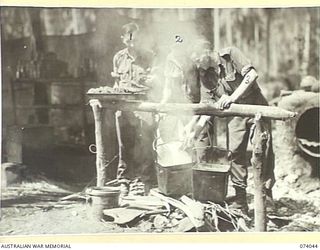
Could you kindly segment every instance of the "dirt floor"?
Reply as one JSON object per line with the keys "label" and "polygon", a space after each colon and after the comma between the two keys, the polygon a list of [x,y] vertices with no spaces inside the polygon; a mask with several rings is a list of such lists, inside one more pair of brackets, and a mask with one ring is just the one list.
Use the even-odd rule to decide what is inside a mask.
{"label": "dirt floor", "polygon": [[[76,192],[82,192],[86,186],[93,184],[86,181],[79,183],[73,184],[62,182],[57,182],[41,177],[32,177],[27,180],[1,190],[1,208],[0,235],[28,235],[51,234],[73,234],[106,233],[118,233],[123,232],[127,233],[146,232],[153,232],[157,233],[171,231],[167,229],[155,228],[154,224],[148,219],[142,220],[131,226],[119,226],[111,222],[91,220],[85,200],[67,201],[61,202],[60,198]],[[283,149],[281,140],[275,140],[274,145],[274,151],[276,155],[276,183],[273,190],[275,205],[272,211],[268,210],[268,231],[320,231],[320,177],[310,178],[303,169],[307,169],[303,162],[300,158],[294,161],[289,156],[285,158],[287,154]],[[249,213],[251,221],[245,221],[250,231],[254,231],[253,224],[253,192],[252,168],[249,168],[248,189]],[[228,196],[231,196],[233,189],[229,188]],[[278,139],[277,133],[273,133],[273,137]],[[301,162],[301,166],[298,166],[297,162]],[[224,144],[220,137],[220,143]]]}
{"label": "dirt floor", "polygon": [[[80,201],[62,202],[58,199],[70,194],[65,186],[63,190],[55,184],[48,184],[47,181],[38,181],[40,182],[24,183],[15,187],[10,187],[2,191],[1,211],[0,232],[1,235],[27,235],[50,234],[79,234],[83,233],[130,232],[137,232],[138,229],[122,228],[112,223],[105,223],[89,219],[86,203]],[[78,188],[73,187],[68,189],[74,191]]]}
{"label": "dirt floor", "polygon": [[[31,182],[25,182],[2,190],[0,232],[1,235],[25,235],[58,234],[107,233],[134,232],[162,232],[167,230],[154,229],[152,223],[147,220],[142,220],[132,227],[121,227],[111,222],[94,221],[90,218],[85,201],[59,201],[59,199],[73,192],[80,191],[85,185],[70,186],[60,183],[54,183],[48,180],[35,180]],[[275,196],[275,209],[270,216],[268,224],[268,231],[320,231],[320,213],[319,209],[320,201],[320,189],[316,188],[308,192],[289,189],[287,186],[280,186],[284,183],[277,183],[274,190]],[[253,186],[248,187],[248,194],[250,213],[250,217],[253,217]],[[253,220],[247,224],[251,232],[253,229]],[[250,172],[249,179],[249,183],[252,183],[252,176]]]}

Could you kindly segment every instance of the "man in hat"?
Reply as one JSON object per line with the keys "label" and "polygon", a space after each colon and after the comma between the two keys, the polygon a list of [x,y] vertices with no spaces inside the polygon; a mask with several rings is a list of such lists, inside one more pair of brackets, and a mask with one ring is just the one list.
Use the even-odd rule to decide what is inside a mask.
{"label": "man in hat", "polygon": [[[211,95],[205,92],[202,94],[203,88],[200,88],[200,77],[197,63],[195,61],[190,55],[192,55],[196,48],[194,46],[190,46],[194,41],[185,40],[184,37],[179,37],[181,38],[180,42],[176,42],[172,47],[170,52],[166,59],[164,76],[165,74],[165,85],[163,91],[162,103],[170,102],[177,103],[188,103],[213,102]],[[168,122],[171,128],[170,130],[171,136],[167,136],[171,140],[176,139],[180,140],[183,139],[184,141],[181,148],[190,152],[194,157],[196,162],[206,162],[210,161],[210,146],[212,145],[213,133],[213,116],[198,115],[190,116],[180,116],[176,113],[175,117],[184,125],[183,131],[176,131],[171,129],[178,126],[172,126],[172,121]],[[209,83],[209,89],[213,88],[216,79],[211,79]]]}
{"label": "man in hat", "polygon": [[[163,93],[161,103],[198,103],[200,96],[198,92],[199,90],[197,83],[197,73],[196,68],[189,55],[188,49],[190,42],[183,36],[179,36],[179,40],[172,37],[171,51],[166,58],[164,69],[164,82]],[[184,131],[184,126],[189,122],[191,116],[181,115],[177,113],[173,115],[163,115],[159,121],[158,132],[158,141],[160,145],[166,145],[167,152],[163,153],[162,159],[167,155],[183,153],[192,161],[191,154],[185,154],[184,149],[187,149],[183,143]],[[180,143],[181,145],[180,149],[173,153],[169,143]],[[176,161],[172,161],[176,164],[179,163],[178,159],[183,161],[187,160],[180,157],[176,156]]]}
{"label": "man in hat", "polygon": [[148,79],[147,75],[151,68],[153,57],[154,56],[152,52],[141,48],[141,36],[140,32],[139,27],[136,23],[128,23],[122,27],[122,33],[121,38],[123,43],[126,47],[116,53],[113,59],[113,72],[110,74],[116,79],[115,87],[119,88],[134,87],[142,87],[147,83]]}
{"label": "man in hat", "polygon": [[[119,156],[117,178],[122,187],[124,196],[128,191],[130,180],[136,177],[141,177],[143,182],[148,185],[153,183],[155,178],[154,167],[154,154],[152,148],[152,144],[154,136],[154,122],[152,114],[143,112],[130,112],[116,111],[116,128],[119,150]],[[123,90],[127,88],[143,88],[147,85],[150,85],[152,81],[148,74],[152,66],[153,52],[142,49],[140,45],[141,40],[139,26],[134,23],[130,23],[123,26],[121,38],[126,47],[115,54],[113,61],[113,71],[111,74],[115,79],[114,89]]]}

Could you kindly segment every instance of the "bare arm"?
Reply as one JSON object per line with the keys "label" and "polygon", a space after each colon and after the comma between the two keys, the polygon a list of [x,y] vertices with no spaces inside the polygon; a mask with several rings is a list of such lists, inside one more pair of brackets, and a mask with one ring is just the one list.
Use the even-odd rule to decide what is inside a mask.
{"label": "bare arm", "polygon": [[256,79],[257,79],[258,75],[255,69],[251,69],[244,77],[241,83],[237,89],[233,92],[231,96],[232,102],[237,102],[243,95],[252,85]]}
{"label": "bare arm", "polygon": [[231,103],[237,102],[243,95],[252,85],[257,78],[258,77],[257,73],[254,69],[250,69],[250,70],[244,77],[242,81],[238,87],[232,94],[231,96],[226,95],[222,95],[220,99],[218,100],[217,104],[219,108],[220,109],[224,109],[229,107]]}
{"label": "bare arm", "polygon": [[211,116],[203,115],[201,115],[194,127],[194,136],[196,140],[200,134],[205,127],[208,121],[210,120]]}
{"label": "bare arm", "polygon": [[194,115],[187,125],[185,127],[185,131],[187,134],[191,132],[192,131],[194,127],[197,123],[199,121],[200,115]]}
{"label": "bare arm", "polygon": [[185,140],[183,146],[184,149],[192,147],[194,143],[198,138],[200,134],[203,130],[208,121],[210,120],[211,116],[201,115],[194,115],[191,120],[186,127],[191,127],[186,129],[186,135]]}
{"label": "bare arm", "polygon": [[114,79],[115,78],[114,86],[112,86],[116,89],[118,89],[119,85],[118,87],[118,81],[120,77],[121,76],[117,73],[118,71],[118,67],[117,63],[118,57],[118,52],[113,58],[113,72],[112,70],[111,75]]}

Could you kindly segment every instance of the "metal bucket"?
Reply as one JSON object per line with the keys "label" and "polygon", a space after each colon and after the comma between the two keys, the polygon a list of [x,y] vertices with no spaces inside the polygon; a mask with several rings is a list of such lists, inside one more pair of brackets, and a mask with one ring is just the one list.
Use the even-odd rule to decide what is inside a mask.
{"label": "metal bucket", "polygon": [[180,197],[184,195],[192,195],[192,168],[195,163],[189,163],[187,164],[176,165],[170,166],[161,166],[160,164],[156,164],[157,173],[158,187],[160,191],[166,195],[174,197]]}
{"label": "metal bucket", "polygon": [[87,214],[89,218],[97,220],[101,220],[103,217],[103,210],[105,209],[118,207],[119,206],[119,202],[120,188],[118,187],[91,187],[86,190],[86,194],[88,195],[87,204]]}
{"label": "metal bucket", "polygon": [[201,163],[193,167],[193,193],[194,199],[205,202],[207,201],[211,201],[219,203],[224,201],[226,197],[228,188],[228,180],[230,165],[223,164]]}
{"label": "metal bucket", "polygon": [[160,191],[166,195],[173,197],[178,198],[184,195],[192,195],[192,168],[194,164],[192,157],[189,153],[181,149],[184,142],[175,140],[163,142],[160,136],[154,143],[154,149],[156,150],[157,156],[156,166],[157,174],[158,187]]}

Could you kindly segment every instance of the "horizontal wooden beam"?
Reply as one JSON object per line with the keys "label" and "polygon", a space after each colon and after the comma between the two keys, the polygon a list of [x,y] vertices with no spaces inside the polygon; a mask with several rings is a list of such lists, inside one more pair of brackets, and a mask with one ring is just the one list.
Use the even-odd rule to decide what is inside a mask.
{"label": "horizontal wooden beam", "polygon": [[85,109],[90,110],[90,107],[86,105],[82,104],[48,104],[44,105],[30,105],[26,106],[22,105],[17,105],[16,108],[19,109]]}
{"label": "horizontal wooden beam", "polygon": [[114,101],[106,100],[102,98],[90,99],[90,103],[91,102],[99,101],[102,107],[113,110],[132,111],[140,111],[160,113],[165,113],[179,115],[212,115],[224,117],[228,116],[232,116],[253,117],[257,114],[261,114],[262,117],[278,120],[283,120],[292,118],[296,116],[296,113],[277,107],[257,105],[233,104],[227,109],[222,110],[218,108],[215,103],[211,104],[205,103],[194,104],[184,103],[168,103],[164,104],[148,102],[134,101]]}

